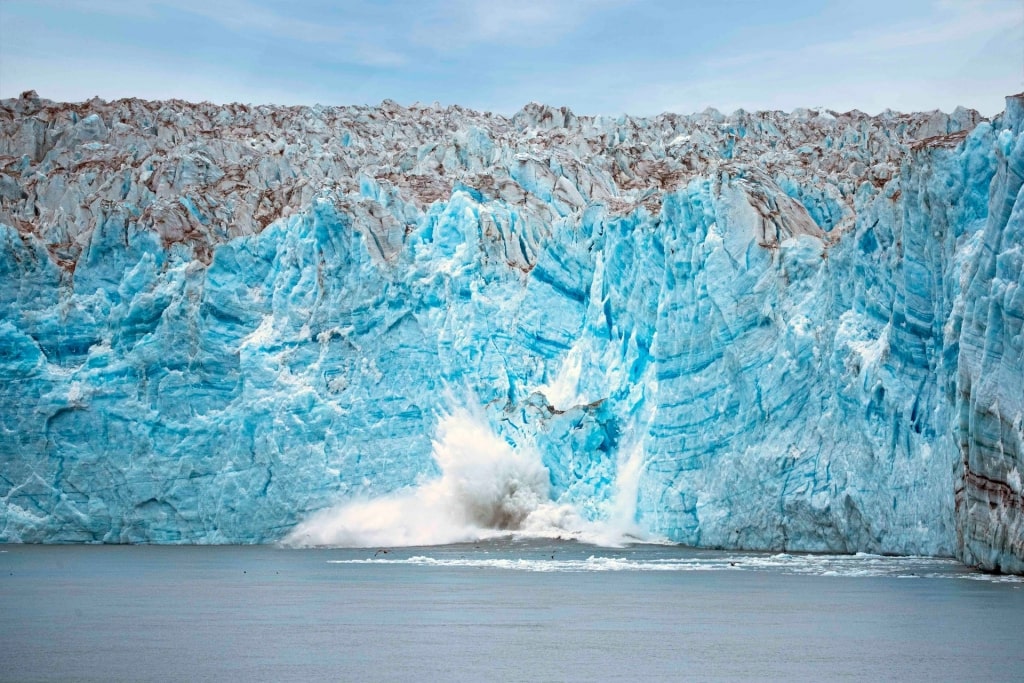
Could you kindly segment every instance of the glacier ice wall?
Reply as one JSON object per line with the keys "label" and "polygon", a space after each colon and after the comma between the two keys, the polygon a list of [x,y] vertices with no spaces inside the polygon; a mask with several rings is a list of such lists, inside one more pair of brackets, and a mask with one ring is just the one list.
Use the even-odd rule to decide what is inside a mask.
{"label": "glacier ice wall", "polygon": [[28,94],[0,105],[0,537],[6,541],[263,542],[278,540],[310,516],[335,504],[376,498],[440,476],[432,442],[445,415],[464,408],[479,412],[511,451],[538,453],[548,473],[550,498],[592,521],[626,512],[639,529],[700,546],[957,555],[983,566],[1021,572],[1024,256],[1022,99],[1009,97],[1005,114],[987,122],[971,111],[919,114],[802,111],[606,118],[531,104],[510,119],[453,107],[295,108],[122,101],[59,105]]}
{"label": "glacier ice wall", "polygon": [[978,240],[978,254],[963,271],[964,293],[958,300],[950,324],[958,339],[957,376],[952,388],[956,417],[955,430],[960,459],[957,466],[956,499],[958,539],[964,561],[991,569],[1024,573],[1024,367],[1024,151],[1024,95],[1007,99],[1007,111],[995,145],[998,169],[991,185],[987,219]]}

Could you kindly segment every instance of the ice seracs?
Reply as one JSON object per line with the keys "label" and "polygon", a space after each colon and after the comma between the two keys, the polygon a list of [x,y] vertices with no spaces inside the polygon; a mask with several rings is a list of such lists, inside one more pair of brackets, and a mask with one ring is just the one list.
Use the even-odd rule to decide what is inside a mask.
{"label": "ice seracs", "polygon": [[28,94],[0,107],[0,539],[31,541],[265,542],[281,539],[319,512],[359,501],[399,500],[447,476],[433,443],[453,412],[472,410],[513,459],[531,453],[548,480],[536,509],[570,510],[585,523],[630,523],[637,531],[697,545],[742,548],[957,555],[991,569],[1022,571],[1021,433],[1024,396],[1021,179],[1024,175],[1021,97],[990,122],[967,109],[914,114],[807,111],[596,118],[533,103],[510,118],[453,107],[259,107],[127,100],[62,105]]}

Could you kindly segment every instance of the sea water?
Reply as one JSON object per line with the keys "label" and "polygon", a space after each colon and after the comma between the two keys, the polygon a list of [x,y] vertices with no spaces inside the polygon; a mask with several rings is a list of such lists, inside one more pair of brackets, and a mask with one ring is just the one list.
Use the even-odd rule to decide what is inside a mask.
{"label": "sea water", "polygon": [[949,559],[731,553],[652,545],[605,548],[572,542],[493,539],[485,542],[416,548],[298,549],[272,547],[0,546],[0,679],[9,681],[228,680],[434,681],[709,680],[754,679],[823,680],[1019,680],[1024,670],[1024,579],[976,573]]}

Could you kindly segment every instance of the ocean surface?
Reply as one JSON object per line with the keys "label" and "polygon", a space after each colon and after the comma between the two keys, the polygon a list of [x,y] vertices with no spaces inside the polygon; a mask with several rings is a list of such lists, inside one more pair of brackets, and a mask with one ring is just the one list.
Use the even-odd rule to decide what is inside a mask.
{"label": "ocean surface", "polygon": [[388,681],[917,680],[1020,681],[1024,671],[1024,579],[976,573],[950,560],[882,557],[728,553],[649,544],[612,550],[578,543],[504,539],[471,544],[397,549],[291,549],[272,547],[0,546],[0,679],[7,681],[194,681],[215,680]]}

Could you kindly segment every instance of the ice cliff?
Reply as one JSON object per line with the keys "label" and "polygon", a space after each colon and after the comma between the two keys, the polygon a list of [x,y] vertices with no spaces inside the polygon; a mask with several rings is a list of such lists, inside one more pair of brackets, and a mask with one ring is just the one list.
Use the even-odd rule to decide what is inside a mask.
{"label": "ice cliff", "polygon": [[[453,415],[470,415],[494,439],[487,462],[503,478],[492,495],[536,507],[538,495],[583,522],[622,518],[637,530],[700,546],[955,555],[986,568],[1024,572],[1024,97],[1008,97],[1007,112],[988,122],[970,110],[919,114],[801,111],[607,118],[531,104],[510,118],[453,107],[259,107],[127,100],[60,105],[30,94],[0,103],[0,541],[263,542],[278,540],[319,511],[350,501],[368,501],[452,479],[452,489],[466,494],[465,465],[448,467],[442,453]],[[465,513],[486,526],[516,528],[530,512],[472,497]],[[540,462],[516,469],[527,453]]]}

